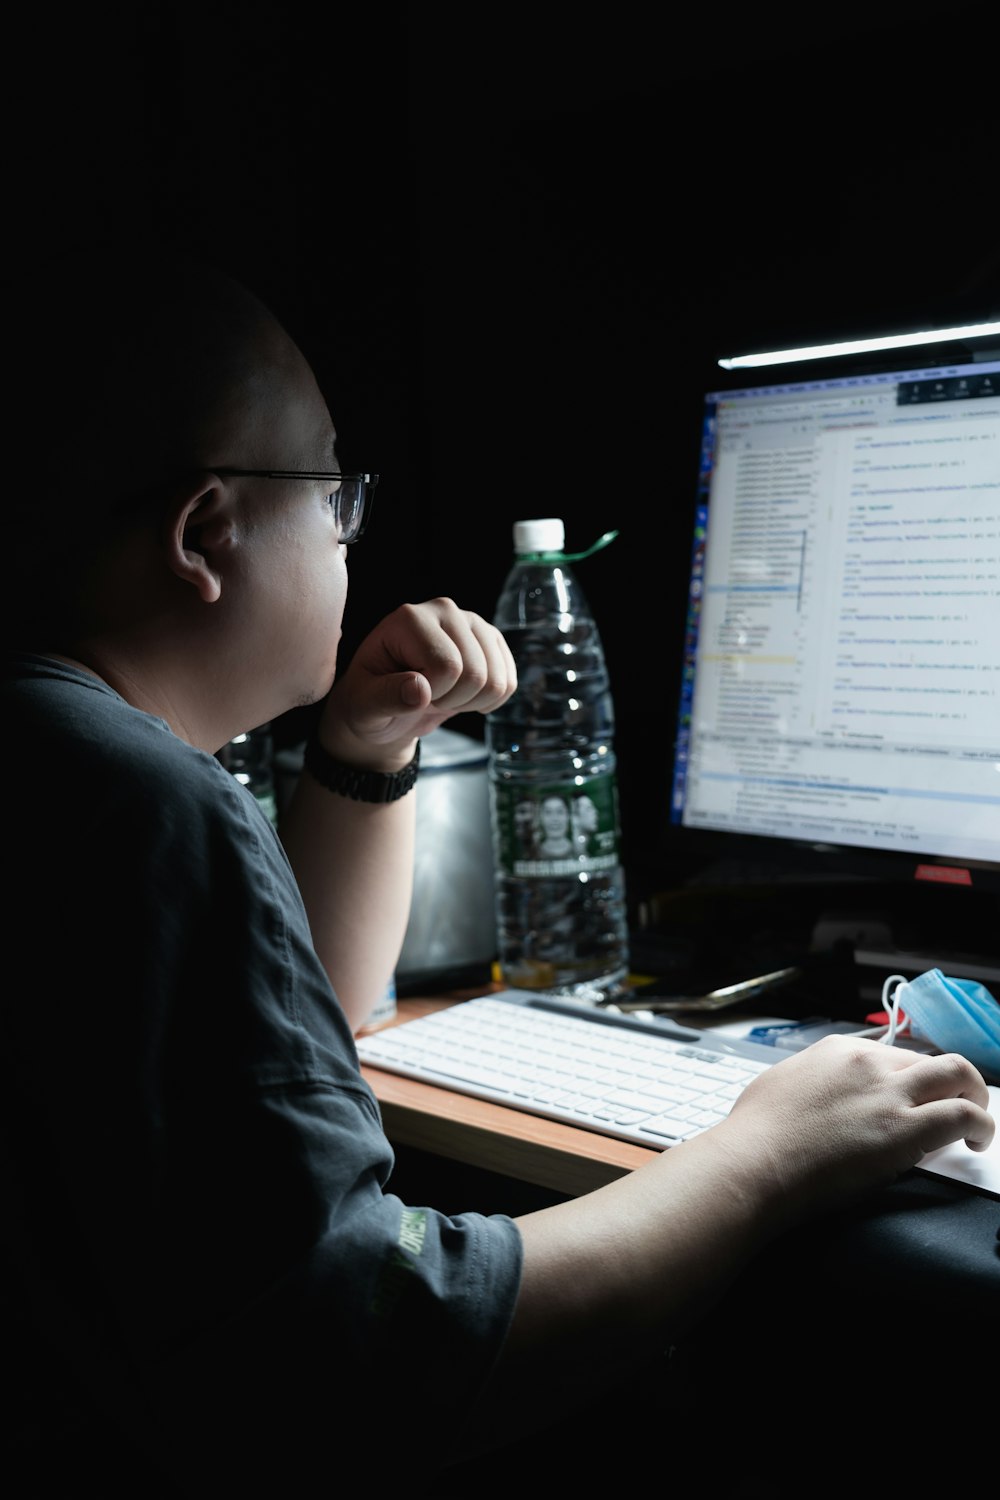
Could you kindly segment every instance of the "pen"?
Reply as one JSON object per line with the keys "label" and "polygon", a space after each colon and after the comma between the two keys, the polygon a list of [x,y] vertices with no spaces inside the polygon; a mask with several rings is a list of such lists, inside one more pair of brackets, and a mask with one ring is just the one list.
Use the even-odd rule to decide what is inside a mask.
{"label": "pen", "polygon": [[802,971],[796,967],[787,967],[713,990],[699,996],[667,996],[649,995],[624,999],[617,999],[613,1003],[618,1010],[625,1013],[644,1010],[654,1013],[664,1013],[686,1011],[713,1011],[722,1009],[788,982],[800,975]]}

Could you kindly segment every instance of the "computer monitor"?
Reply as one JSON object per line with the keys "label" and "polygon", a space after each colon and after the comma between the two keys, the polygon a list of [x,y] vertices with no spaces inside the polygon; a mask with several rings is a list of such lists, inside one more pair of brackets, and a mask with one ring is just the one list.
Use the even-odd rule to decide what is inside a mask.
{"label": "computer monitor", "polygon": [[[976,893],[979,971],[1000,976],[1000,904],[991,925],[985,900],[1000,897],[1000,350],[975,356],[962,348],[769,367],[753,375],[721,374],[704,398],[669,820],[671,837],[685,841],[684,864],[770,867],[778,880],[876,881],[949,891],[949,911],[957,910],[956,889]],[[939,936],[927,931],[929,959]]]}

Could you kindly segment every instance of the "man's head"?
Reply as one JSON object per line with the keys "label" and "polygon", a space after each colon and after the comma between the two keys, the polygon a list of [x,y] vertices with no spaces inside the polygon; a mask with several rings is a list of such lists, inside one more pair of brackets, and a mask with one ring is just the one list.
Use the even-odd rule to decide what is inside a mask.
{"label": "man's head", "polygon": [[8,636],[13,645],[75,657],[101,671],[102,654],[126,652],[159,672],[190,671],[192,658],[233,692],[253,699],[239,728],[322,696],[332,682],[346,590],[345,556],[334,525],[329,482],[219,475],[218,468],[335,472],[335,429],[312,372],[294,342],[258,299],[221,273],[190,261],[145,256],[122,263],[103,256],[50,265],[31,278],[36,290],[24,327],[29,342],[18,365],[25,444],[19,484],[11,498],[14,574],[8,596]]}

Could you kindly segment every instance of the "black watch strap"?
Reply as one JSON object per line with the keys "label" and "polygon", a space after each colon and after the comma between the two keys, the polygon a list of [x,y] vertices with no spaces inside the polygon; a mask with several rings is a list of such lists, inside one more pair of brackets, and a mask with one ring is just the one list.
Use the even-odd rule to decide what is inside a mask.
{"label": "black watch strap", "polygon": [[420,743],[418,739],[413,759],[397,773],[386,773],[364,770],[344,764],[331,757],[321,745],[314,733],[306,742],[303,765],[313,778],[328,790],[355,800],[371,803],[389,803],[397,800],[408,793],[416,783],[420,758]]}

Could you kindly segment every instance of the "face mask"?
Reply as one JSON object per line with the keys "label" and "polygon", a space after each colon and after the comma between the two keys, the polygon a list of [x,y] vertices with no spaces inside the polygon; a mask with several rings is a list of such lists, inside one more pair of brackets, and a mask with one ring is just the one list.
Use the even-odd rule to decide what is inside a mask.
{"label": "face mask", "polygon": [[1000,1082],[1000,1003],[978,982],[947,977],[936,967],[911,980],[900,983],[892,995],[893,1012],[902,1011],[909,1022],[911,1035],[916,1039],[923,1039],[941,1051],[961,1054],[975,1065],[988,1081]]}

